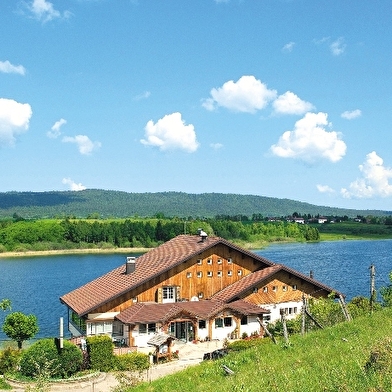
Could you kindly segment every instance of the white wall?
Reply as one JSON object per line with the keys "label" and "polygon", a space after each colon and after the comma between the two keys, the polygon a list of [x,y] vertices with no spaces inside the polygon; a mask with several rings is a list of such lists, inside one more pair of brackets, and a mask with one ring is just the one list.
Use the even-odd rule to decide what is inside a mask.
{"label": "white wall", "polygon": [[[283,309],[285,310],[285,314],[286,320],[293,319],[301,313],[302,307],[302,301],[294,302],[296,301],[287,302],[275,304],[263,304],[263,308],[270,311],[270,314],[264,316],[263,320],[268,320],[269,324],[281,320],[280,310]],[[268,319],[268,315],[270,319]]]}

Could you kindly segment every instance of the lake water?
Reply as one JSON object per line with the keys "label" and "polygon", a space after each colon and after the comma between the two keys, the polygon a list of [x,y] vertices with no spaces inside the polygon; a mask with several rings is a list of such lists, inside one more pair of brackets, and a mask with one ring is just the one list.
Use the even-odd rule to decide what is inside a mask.
{"label": "lake water", "polygon": [[[97,255],[72,255],[41,257],[0,259],[0,299],[9,298],[12,303],[12,310],[36,315],[40,329],[37,338],[58,336],[59,317],[63,317],[66,325],[66,307],[60,303],[59,297],[64,294],[117,267],[125,262],[126,255]],[[392,268],[392,240],[376,240],[374,241],[346,241],[311,243],[275,244],[265,249],[256,251],[256,253],[274,262],[284,264],[301,272],[308,275],[312,270],[315,279],[345,294],[348,301],[357,295],[369,296],[370,288],[370,274],[369,267],[373,264],[376,270],[376,288],[390,284],[388,275]],[[0,311],[0,326],[4,323],[5,312]],[[0,340],[8,339],[0,329]]]}

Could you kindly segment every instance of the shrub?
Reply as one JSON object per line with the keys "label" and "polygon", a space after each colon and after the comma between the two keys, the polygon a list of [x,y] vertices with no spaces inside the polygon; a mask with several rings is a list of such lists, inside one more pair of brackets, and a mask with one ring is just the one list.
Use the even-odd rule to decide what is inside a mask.
{"label": "shrub", "polygon": [[376,372],[381,374],[385,376],[390,376],[392,373],[392,338],[387,337],[374,346],[370,354],[369,359],[365,365],[365,369],[369,372]]}
{"label": "shrub", "polygon": [[0,354],[0,374],[4,374],[10,372],[16,371],[18,366],[21,355],[21,354],[20,350],[14,349],[10,347],[8,347],[1,353]]}
{"label": "shrub", "polygon": [[93,336],[87,338],[87,350],[89,355],[90,367],[91,369],[100,371],[105,372],[112,370],[115,366],[115,362],[113,350],[113,342],[109,336]]}
{"label": "shrub", "polygon": [[44,373],[51,378],[66,378],[76,373],[81,369],[82,361],[82,353],[77,346],[67,341],[64,341],[63,349],[59,350],[54,340],[55,339],[44,339],[39,341],[23,352],[20,364],[20,370],[22,374],[28,377],[35,377],[40,376]]}
{"label": "shrub", "polygon": [[123,371],[141,371],[149,369],[150,364],[148,355],[141,353],[135,351],[124,355],[119,355],[115,357],[115,364],[116,370]]}

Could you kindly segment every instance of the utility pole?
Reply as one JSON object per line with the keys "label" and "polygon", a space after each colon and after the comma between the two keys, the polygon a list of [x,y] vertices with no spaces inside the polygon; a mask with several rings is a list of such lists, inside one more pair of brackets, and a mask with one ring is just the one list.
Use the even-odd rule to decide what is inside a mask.
{"label": "utility pole", "polygon": [[375,279],[375,269],[374,265],[371,265],[370,268],[370,309],[371,313],[373,312],[375,300],[376,300]]}

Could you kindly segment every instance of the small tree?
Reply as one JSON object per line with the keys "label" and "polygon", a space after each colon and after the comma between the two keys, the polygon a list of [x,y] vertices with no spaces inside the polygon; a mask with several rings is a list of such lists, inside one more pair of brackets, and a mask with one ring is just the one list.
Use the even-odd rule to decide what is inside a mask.
{"label": "small tree", "polygon": [[383,306],[390,307],[392,306],[392,272],[390,272],[389,275],[390,284],[388,286],[382,287],[380,289],[380,293],[383,300]]}
{"label": "small tree", "polygon": [[19,350],[22,348],[22,343],[36,335],[39,330],[37,323],[37,319],[35,315],[26,315],[20,312],[13,312],[6,316],[2,329],[3,331],[8,337],[17,342]]}
{"label": "small tree", "polygon": [[0,309],[4,311],[9,310],[11,310],[11,301],[8,299],[4,299],[0,301]]}

